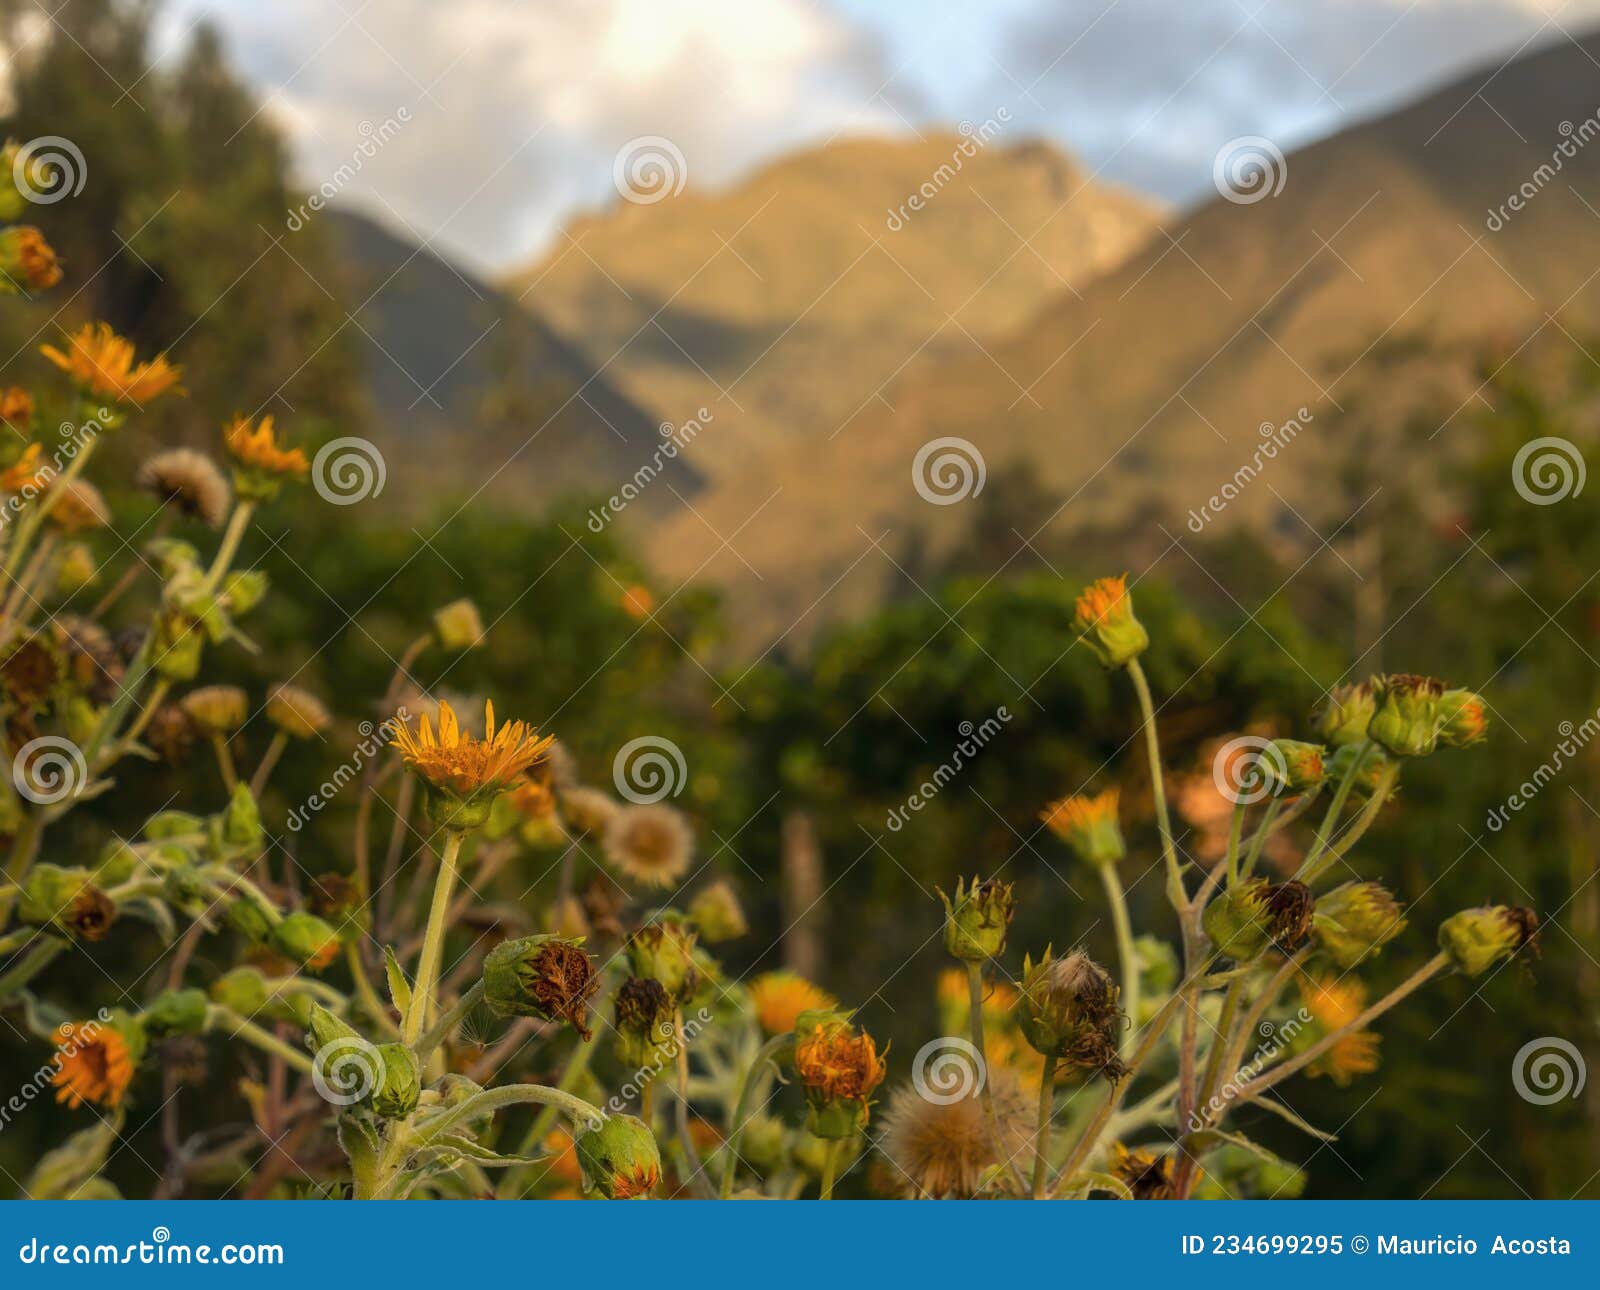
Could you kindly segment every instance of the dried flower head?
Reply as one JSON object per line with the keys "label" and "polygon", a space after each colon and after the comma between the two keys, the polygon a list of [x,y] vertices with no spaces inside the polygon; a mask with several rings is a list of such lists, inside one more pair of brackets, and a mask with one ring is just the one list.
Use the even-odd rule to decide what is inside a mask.
{"label": "dried flower head", "polygon": [[1118,1006],[1118,991],[1107,972],[1080,950],[1056,960],[1049,949],[1036,965],[1025,957],[1022,984],[1016,1012],[1018,1027],[1035,1050],[1075,1071],[1101,1074],[1114,1083],[1126,1072],[1117,1053],[1125,1016]]}
{"label": "dried flower head", "polygon": [[84,885],[74,897],[64,916],[64,921],[73,934],[85,941],[94,942],[104,939],[117,917],[117,906],[107,894],[91,883]]}
{"label": "dried flower head", "polygon": [[559,793],[558,800],[562,819],[575,836],[603,837],[621,810],[620,804],[601,790],[581,785],[564,789]]}
{"label": "dried flower head", "polygon": [[294,738],[310,739],[324,731],[331,722],[331,716],[326,707],[317,697],[306,690],[288,683],[281,683],[270,689],[265,711],[269,721],[278,729]]}
{"label": "dried flower head", "polygon": [[487,954],[483,968],[484,1000],[501,1016],[533,1016],[549,1021],[567,1020],[586,1041],[591,1037],[586,1020],[589,999],[598,991],[600,983],[593,960],[583,951],[579,943],[551,935],[536,935],[502,943]]}
{"label": "dried flower head", "polygon": [[763,1030],[771,1036],[792,1032],[801,1013],[830,1011],[838,1007],[838,1000],[801,975],[788,971],[779,970],[761,974],[752,980],[749,987],[757,1018]]}
{"label": "dried flower head", "polygon": [[90,619],[65,614],[56,616],[52,623],[52,633],[64,660],[69,680],[89,695],[94,703],[103,704],[111,701],[125,673],[125,666],[113,640],[103,627]]}
{"label": "dried flower head", "polygon": [[910,1083],[897,1088],[889,1099],[878,1147],[893,1166],[900,1191],[908,1197],[939,1199],[975,1196],[986,1170],[1025,1154],[1033,1133],[1031,1099],[1013,1072],[990,1066],[986,1085],[993,1101],[1001,1160],[996,1159],[995,1142],[987,1130],[979,1091],[975,1086],[953,1101],[944,1096],[932,1101]]}
{"label": "dried flower head", "polygon": [[808,1032],[797,1035],[794,1064],[805,1090],[810,1111],[806,1127],[818,1137],[833,1139],[853,1136],[868,1122],[871,1095],[887,1074],[886,1065],[871,1035],[838,1018],[814,1025]]}
{"label": "dried flower head", "polygon": [[110,524],[111,512],[98,488],[85,480],[61,478],[50,484],[49,495],[55,497],[48,515],[50,522],[70,535]]}
{"label": "dried flower head", "polygon": [[180,765],[187,757],[199,734],[193,722],[180,705],[168,702],[160,706],[149,721],[143,737],[144,742],[170,765]]}
{"label": "dried flower head", "polygon": [[41,353],[70,377],[83,393],[94,399],[119,404],[144,404],[167,392],[182,393],[178,383],[182,369],[170,364],[164,354],[144,363],[136,363],[133,343],[119,336],[105,323],[85,325],[67,338],[65,351],[50,345],[41,346]]}
{"label": "dried flower head", "polygon": [[1159,1154],[1145,1148],[1130,1149],[1119,1143],[1114,1143],[1112,1155],[1112,1175],[1125,1185],[1135,1200],[1166,1200],[1174,1197],[1171,1173],[1172,1157],[1168,1154]]}
{"label": "dried flower head", "polygon": [[206,734],[227,735],[237,731],[244,723],[248,714],[248,699],[245,691],[235,686],[217,685],[198,688],[188,693],[180,701],[183,710],[198,730]]}
{"label": "dried flower head", "polygon": [[221,471],[209,456],[189,448],[178,448],[162,452],[146,460],[141,466],[135,478],[138,486],[156,497],[161,503],[174,505],[184,515],[201,520],[212,528],[218,528],[226,518],[230,502],[229,488]]}
{"label": "dried flower head", "polygon": [[691,901],[687,912],[699,931],[700,939],[707,944],[720,944],[743,936],[749,932],[749,924],[742,905],[731,884],[724,879],[718,879],[699,890]]}
{"label": "dried flower head", "polygon": [[606,858],[614,867],[644,886],[662,888],[674,886],[687,870],[692,856],[692,834],[682,813],[663,804],[647,804],[621,808],[606,830],[602,844]]}

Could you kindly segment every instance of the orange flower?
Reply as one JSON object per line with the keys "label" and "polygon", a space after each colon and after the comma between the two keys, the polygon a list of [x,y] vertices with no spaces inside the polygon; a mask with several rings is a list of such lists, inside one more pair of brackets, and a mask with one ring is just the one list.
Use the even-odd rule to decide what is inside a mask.
{"label": "orange flower", "polygon": [[75,1109],[88,1102],[117,1107],[132,1079],[135,1067],[133,1054],[123,1035],[111,1026],[88,1022],[61,1025],[54,1036],[59,1049],[54,1058],[56,1069],[50,1080],[57,1088],[56,1100]]}
{"label": "orange flower", "polygon": [[309,472],[310,464],[301,448],[281,448],[276,441],[273,416],[263,416],[254,426],[248,418],[238,415],[225,430],[225,442],[230,453],[241,466],[268,475],[302,478]]}
{"label": "orange flower", "polygon": [[849,1024],[836,1022],[829,1025],[817,1025],[809,1034],[798,1041],[795,1052],[795,1067],[810,1096],[823,1101],[848,1101],[862,1104],[863,1114],[869,1096],[887,1075],[886,1064],[878,1053],[872,1036],[865,1032],[855,1033]]}
{"label": "orange flower", "polygon": [[1114,577],[1103,577],[1088,585],[1077,597],[1075,607],[1077,625],[1081,631],[1111,619],[1125,612],[1124,606],[1127,599],[1126,584],[1126,575]]}
{"label": "orange flower", "polygon": [[[1366,991],[1357,979],[1348,977],[1339,979],[1323,978],[1302,987],[1301,994],[1306,1008],[1324,1035],[1332,1034],[1355,1020],[1365,1008]],[[1359,1030],[1341,1037],[1330,1049],[1307,1068],[1312,1075],[1326,1075],[1342,1086],[1358,1076],[1371,1073],[1378,1068],[1380,1036],[1371,1031]]]}
{"label": "orange flower", "polygon": [[790,971],[774,971],[757,976],[749,985],[759,1024],[768,1034],[777,1035],[792,1031],[799,1016],[806,1011],[828,1011],[837,1007],[837,1000],[804,977]]}
{"label": "orange flower", "polygon": [[164,354],[144,363],[136,363],[133,342],[119,336],[105,323],[85,325],[69,337],[66,352],[50,345],[41,346],[41,353],[71,378],[86,395],[115,403],[143,404],[169,391],[183,393],[178,382],[182,369],[170,364]]}
{"label": "orange flower", "polygon": [[62,273],[54,251],[38,229],[28,226],[10,228],[0,234],[0,270],[11,289],[43,290],[55,286],[61,279]]}
{"label": "orange flower", "polygon": [[1062,798],[1048,805],[1039,817],[1057,837],[1068,844],[1085,860],[1091,863],[1116,863],[1125,855],[1125,849],[1118,818],[1120,791],[1114,787],[1093,796],[1077,795]]}
{"label": "orange flower", "polygon": [[20,493],[31,486],[39,486],[49,478],[48,472],[40,470],[39,463],[41,445],[31,442],[17,461],[0,473],[0,489],[12,494]]}
{"label": "orange flower", "polygon": [[1122,667],[1134,660],[1149,644],[1148,635],[1133,613],[1132,600],[1127,591],[1125,576],[1100,578],[1083,590],[1076,601],[1075,626],[1106,667]]}
{"label": "orange flower", "polygon": [[410,727],[400,726],[393,739],[407,766],[432,788],[464,800],[501,791],[548,752],[555,739],[541,736],[523,722],[502,724],[497,730],[492,702],[485,706],[485,735],[481,740],[463,732],[449,703],[440,702],[437,738],[426,714],[414,734]]}
{"label": "orange flower", "polygon": [[638,619],[647,617],[655,607],[654,597],[648,588],[641,584],[636,584],[625,589],[620,598],[621,607],[631,617]]}
{"label": "orange flower", "polygon": [[20,387],[14,386],[0,390],[0,422],[9,427],[20,430],[26,430],[31,422],[35,404],[30,394]]}

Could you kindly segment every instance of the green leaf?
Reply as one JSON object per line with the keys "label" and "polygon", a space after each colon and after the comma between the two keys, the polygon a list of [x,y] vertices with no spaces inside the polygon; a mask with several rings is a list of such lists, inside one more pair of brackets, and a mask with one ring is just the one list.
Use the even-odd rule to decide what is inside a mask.
{"label": "green leaf", "polygon": [[1303,1132],[1322,1142],[1332,1142],[1337,1140],[1337,1135],[1323,1131],[1310,1124],[1292,1110],[1287,1105],[1269,1097],[1261,1097],[1256,1100],[1255,1104],[1276,1114]]}
{"label": "green leaf", "polygon": [[412,998],[411,988],[403,971],[397,961],[391,948],[384,946],[385,964],[391,1000],[401,1016],[405,1016],[410,1009]]}
{"label": "green leaf", "polygon": [[41,933],[36,941],[20,954],[0,975],[0,1002],[4,1001],[24,988],[36,976],[62,951],[67,947],[68,942],[61,938]]}
{"label": "green leaf", "polygon": [[116,1140],[122,1117],[119,1113],[74,1134],[58,1147],[42,1156],[25,1184],[25,1194],[34,1199],[60,1199],[68,1197],[100,1171],[111,1147]]}
{"label": "green leaf", "polygon": [[447,1134],[428,1144],[428,1151],[436,1151],[444,1155],[460,1155],[488,1167],[506,1167],[538,1164],[547,1158],[500,1154],[467,1137]]}

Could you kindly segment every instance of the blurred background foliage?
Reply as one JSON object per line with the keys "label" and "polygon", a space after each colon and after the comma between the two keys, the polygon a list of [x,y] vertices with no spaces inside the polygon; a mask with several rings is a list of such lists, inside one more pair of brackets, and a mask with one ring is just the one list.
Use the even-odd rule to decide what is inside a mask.
{"label": "blurred background foliage", "polygon": [[[737,658],[721,645],[732,608],[702,589],[657,585],[644,551],[584,523],[591,497],[532,514],[441,499],[416,523],[389,520],[382,502],[344,510],[303,489],[267,513],[244,555],[271,574],[274,592],[248,627],[260,651],[216,650],[212,676],[252,687],[290,678],[324,696],[341,718],[324,744],[298,747],[274,782],[265,812],[272,828],[351,753],[361,721],[375,721],[395,663],[442,603],[470,596],[490,627],[487,647],[458,656],[423,655],[414,675],[442,695],[481,696],[562,736],[588,781],[607,786],[616,750],[641,733],[668,737],[684,751],[700,860],[738,886],[756,928],[726,959],[739,975],[796,960],[863,1015],[904,1060],[933,1032],[940,919],[932,891],[964,874],[1001,875],[1019,884],[1013,955],[1083,941],[1101,958],[1113,953],[1098,891],[1036,822],[1051,797],[1118,784],[1133,852],[1126,875],[1138,928],[1170,938],[1128,685],[1071,644],[1072,599],[1083,579],[1112,570],[1076,567],[1072,551],[1016,541],[1057,505],[1020,474],[991,479],[978,540],[941,565],[908,564],[906,586],[877,612],[808,643]],[[1246,1128],[1309,1169],[1312,1196],[1597,1196],[1600,1140],[1596,1095],[1538,1107],[1510,1094],[1512,1055],[1538,1035],[1578,1036],[1592,1070],[1600,1059],[1600,893],[1593,882],[1600,818],[1599,749],[1588,748],[1498,833],[1484,821],[1600,703],[1600,489],[1549,507],[1528,506],[1507,485],[1513,454],[1529,438],[1558,433],[1591,446],[1600,364],[1549,360],[1543,351],[1458,355],[1429,347],[1372,355],[1374,398],[1318,425],[1323,437],[1348,445],[1314,566],[1298,569],[1269,533],[1193,537],[1134,593],[1154,643],[1147,660],[1171,768],[1205,783],[1211,742],[1248,728],[1300,735],[1323,688],[1381,667],[1428,672],[1483,689],[1499,720],[1489,746],[1408,767],[1400,799],[1361,847],[1360,872],[1386,880],[1412,908],[1412,927],[1369,974],[1374,995],[1430,951],[1434,926],[1451,911],[1482,902],[1530,903],[1546,917],[1542,961],[1479,983],[1449,979],[1384,1020],[1381,1070],[1348,1086],[1291,1084],[1286,1100],[1340,1139],[1319,1149],[1269,1117]],[[149,538],[151,509],[127,484],[129,465],[158,441],[214,442],[218,417],[277,400],[300,438],[360,432],[368,412],[337,327],[342,309],[316,225],[285,248],[273,234],[291,200],[283,150],[203,29],[174,73],[150,73],[145,20],[129,7],[72,0],[81,43],[60,41],[14,85],[5,135],[66,134],[98,158],[92,187],[47,215],[69,279],[49,303],[51,326],[102,317],[148,350],[172,348],[193,395],[135,423],[108,480],[119,523],[95,541],[112,565]],[[109,1003],[160,954],[152,932],[81,948],[80,1005]],[[1424,362],[1469,368],[1483,395],[1470,408],[1385,401],[1419,351]],[[79,1120],[39,1101],[0,1134],[0,1166],[13,1178]],[[286,843],[310,874],[348,867],[351,802],[342,800]],[[175,796],[217,802],[215,773],[199,763],[187,776],[132,767],[123,800],[154,809]],[[890,829],[889,814],[950,758],[967,730],[1004,713],[998,731],[927,804]],[[39,314],[0,310],[9,381],[46,391],[34,342]],[[62,859],[138,822],[107,810],[61,832]],[[817,857],[817,905],[796,907],[785,876],[797,853]],[[44,1052],[0,1028],[7,1081],[34,1071]],[[1451,477],[1416,442],[1448,416]],[[532,904],[549,897],[548,874],[524,873],[506,891]],[[155,1133],[155,1107],[136,1106],[128,1128],[137,1146]],[[1413,427],[1376,452],[1365,430],[1383,419]],[[112,627],[140,621],[142,587],[117,606]],[[119,101],[106,74],[140,85],[141,111]],[[1379,492],[1348,529],[1337,519],[1370,485]],[[1203,851],[1204,816],[1186,820],[1184,849]],[[269,736],[259,715],[241,736],[258,754]],[[149,1189],[132,1159],[121,1162],[131,1195]],[[260,255],[284,258],[271,273],[239,273]]]}

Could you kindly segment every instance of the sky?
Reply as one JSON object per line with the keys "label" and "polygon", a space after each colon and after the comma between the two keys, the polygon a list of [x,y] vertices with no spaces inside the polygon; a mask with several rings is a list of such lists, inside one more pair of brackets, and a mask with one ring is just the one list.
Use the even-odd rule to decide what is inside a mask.
{"label": "sky", "polygon": [[221,27],[231,56],[293,145],[297,177],[482,271],[506,270],[534,260],[566,221],[618,201],[619,185],[722,186],[781,153],[848,134],[904,135],[1004,116],[1008,137],[1046,136],[1099,176],[1181,205],[1211,193],[1213,158],[1232,139],[1255,134],[1287,151],[1479,65],[1582,34],[1600,24],[1600,0],[810,0],[271,0],[169,0],[159,28],[158,57],[170,60],[200,20]]}

